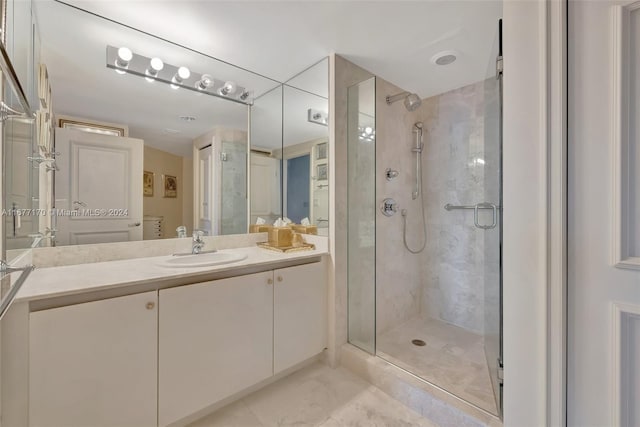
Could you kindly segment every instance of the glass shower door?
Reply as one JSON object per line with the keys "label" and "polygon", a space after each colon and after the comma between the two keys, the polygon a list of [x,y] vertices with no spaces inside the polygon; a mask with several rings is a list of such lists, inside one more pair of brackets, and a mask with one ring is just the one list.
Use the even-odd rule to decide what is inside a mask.
{"label": "glass shower door", "polygon": [[491,60],[489,74],[495,65],[495,77],[491,77],[485,80],[484,89],[485,102],[484,133],[485,146],[484,151],[485,180],[484,185],[484,200],[489,201],[498,207],[497,223],[495,228],[484,234],[485,261],[484,318],[484,344],[485,352],[498,412],[502,414],[502,258],[502,127],[502,67],[501,24],[500,20],[494,49],[495,64]]}
{"label": "glass shower door", "polygon": [[223,141],[221,155],[221,214],[220,235],[237,234],[242,234],[246,232],[247,228],[247,145],[245,141],[238,140],[236,141]]}
{"label": "glass shower door", "polygon": [[348,338],[350,343],[371,354],[375,354],[376,324],[375,299],[376,280],[375,235],[376,218],[375,195],[375,166],[376,162],[375,143],[375,76],[367,80],[348,88],[348,203]]}

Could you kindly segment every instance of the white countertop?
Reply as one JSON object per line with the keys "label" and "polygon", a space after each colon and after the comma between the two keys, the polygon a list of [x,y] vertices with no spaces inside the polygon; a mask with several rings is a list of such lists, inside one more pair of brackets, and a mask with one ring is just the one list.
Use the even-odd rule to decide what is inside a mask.
{"label": "white countertop", "polygon": [[246,254],[246,258],[240,261],[227,264],[193,268],[175,267],[165,267],[162,262],[172,257],[171,255],[146,258],[141,258],[36,269],[30,275],[17,295],[15,301],[31,301],[79,294],[89,292],[102,291],[126,286],[145,285],[168,280],[184,279],[185,283],[195,283],[200,278],[206,282],[206,276],[218,273],[232,273],[235,269],[240,273],[253,267],[267,267],[271,264],[276,265],[285,262],[302,261],[328,254],[325,250],[318,249],[288,253],[281,253],[256,247],[225,249],[219,251]]}

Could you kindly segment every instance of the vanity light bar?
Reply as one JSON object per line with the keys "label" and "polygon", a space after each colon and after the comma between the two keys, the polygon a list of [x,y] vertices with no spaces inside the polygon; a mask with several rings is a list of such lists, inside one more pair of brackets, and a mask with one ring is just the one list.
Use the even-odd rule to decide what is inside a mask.
{"label": "vanity light bar", "polygon": [[106,66],[121,74],[131,74],[143,77],[149,82],[158,81],[170,85],[175,89],[181,88],[247,105],[253,105],[253,93],[247,89],[237,85],[231,81],[218,80],[206,73],[202,74],[192,71],[185,67],[177,66],[162,62],[159,58],[152,58],[137,54],[126,48],[128,61],[122,61],[122,49],[108,45],[106,49]]}

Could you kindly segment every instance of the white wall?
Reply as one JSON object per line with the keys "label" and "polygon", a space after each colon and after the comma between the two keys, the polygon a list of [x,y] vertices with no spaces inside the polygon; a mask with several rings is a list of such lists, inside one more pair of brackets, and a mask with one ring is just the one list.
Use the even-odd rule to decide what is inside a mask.
{"label": "white wall", "polygon": [[506,426],[541,426],[546,424],[546,382],[547,284],[546,261],[547,240],[546,123],[546,75],[545,26],[546,10],[544,0],[536,1],[506,1],[504,7],[504,147],[503,154],[504,230],[503,247],[504,309],[504,421]]}

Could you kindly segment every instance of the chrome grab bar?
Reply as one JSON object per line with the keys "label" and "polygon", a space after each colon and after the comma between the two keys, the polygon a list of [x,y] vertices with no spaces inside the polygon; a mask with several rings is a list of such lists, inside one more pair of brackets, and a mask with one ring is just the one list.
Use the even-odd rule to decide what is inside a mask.
{"label": "chrome grab bar", "polygon": [[22,272],[7,294],[0,303],[0,318],[1,320],[13,301],[16,295],[26,280],[29,275],[36,267],[32,265],[28,265],[20,268],[9,267],[5,261],[0,261],[0,273],[3,273],[2,279],[4,279],[5,275],[20,271]]}
{"label": "chrome grab bar", "polygon": [[4,120],[11,117],[20,117],[35,120],[35,113],[33,112],[18,78],[17,74],[12,64],[8,54],[3,44],[0,42],[0,69],[8,81],[19,101],[24,111],[20,112],[12,108],[3,102],[0,102],[0,120]]}
{"label": "chrome grab bar", "polygon": [[[474,205],[455,205],[447,204],[443,207],[448,211],[455,210],[474,210],[474,224],[477,228],[484,229],[492,229],[496,227],[498,223],[498,210],[500,207],[494,204],[486,202],[482,202]],[[482,209],[492,209],[492,223],[489,225],[484,225],[480,224],[479,219],[479,211]]]}

